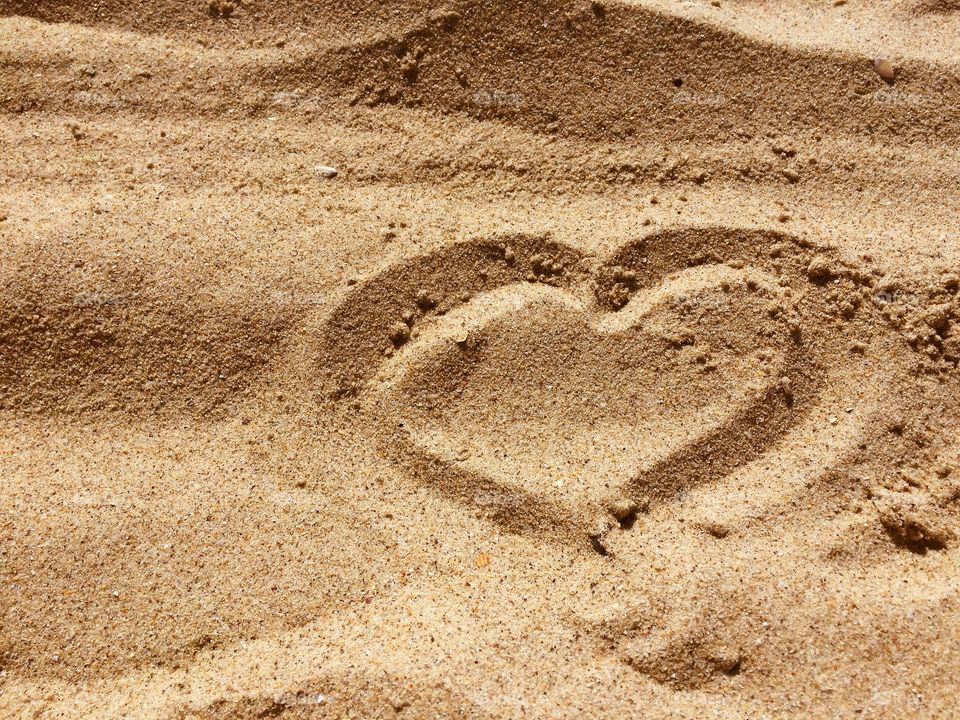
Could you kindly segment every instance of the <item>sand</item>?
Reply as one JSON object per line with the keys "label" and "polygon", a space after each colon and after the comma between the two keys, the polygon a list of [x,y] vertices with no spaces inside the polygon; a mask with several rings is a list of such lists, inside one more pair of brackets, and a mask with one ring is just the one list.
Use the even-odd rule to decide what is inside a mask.
{"label": "sand", "polygon": [[960,5],[952,0],[533,2],[387,0],[0,2],[0,716],[31,718],[463,717],[946,718],[960,715],[960,97]]}

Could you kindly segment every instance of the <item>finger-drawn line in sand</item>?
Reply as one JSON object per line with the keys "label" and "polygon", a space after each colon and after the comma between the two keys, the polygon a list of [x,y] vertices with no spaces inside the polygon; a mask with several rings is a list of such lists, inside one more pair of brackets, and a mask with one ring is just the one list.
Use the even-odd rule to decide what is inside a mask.
{"label": "finger-drawn line in sand", "polygon": [[[840,267],[829,254],[781,233],[723,228],[669,230],[630,242],[600,261],[546,237],[517,236],[459,243],[391,267],[350,291],[325,324],[321,341],[325,392],[333,399],[353,398],[361,430],[381,440],[383,451],[418,481],[465,505],[478,506],[509,531],[591,543],[602,553],[602,534],[618,523],[627,525],[638,510],[724,476],[764,452],[796,423],[815,402],[833,358],[844,356],[852,336],[866,342],[878,326],[863,319],[872,311],[856,293],[841,299],[830,287]],[[870,285],[870,278],[851,274],[854,284]]]}

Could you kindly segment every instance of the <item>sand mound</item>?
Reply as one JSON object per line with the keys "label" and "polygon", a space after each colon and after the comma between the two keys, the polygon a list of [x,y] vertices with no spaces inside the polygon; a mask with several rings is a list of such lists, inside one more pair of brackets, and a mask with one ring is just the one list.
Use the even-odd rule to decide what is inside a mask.
{"label": "sand mound", "polygon": [[960,19],[954,3],[798,4],[619,2],[282,2],[0,2],[0,471],[0,680],[3,717],[624,717],[821,717],[950,717],[957,713],[960,509],[960,245],[958,238]]}

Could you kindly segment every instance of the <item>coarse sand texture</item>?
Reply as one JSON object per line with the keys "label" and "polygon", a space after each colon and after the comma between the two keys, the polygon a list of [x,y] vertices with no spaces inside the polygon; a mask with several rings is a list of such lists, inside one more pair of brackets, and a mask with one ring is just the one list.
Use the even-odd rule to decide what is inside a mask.
{"label": "coarse sand texture", "polygon": [[50,719],[549,718],[932,718],[960,718],[960,132],[960,4],[952,0],[741,0],[209,0],[0,0],[0,718]]}

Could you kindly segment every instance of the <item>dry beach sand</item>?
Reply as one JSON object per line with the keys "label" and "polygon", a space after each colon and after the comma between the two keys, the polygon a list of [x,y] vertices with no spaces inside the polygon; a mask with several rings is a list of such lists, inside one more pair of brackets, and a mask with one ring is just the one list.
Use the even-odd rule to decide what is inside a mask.
{"label": "dry beach sand", "polygon": [[683,718],[947,718],[960,716],[960,53],[960,5],[955,0],[591,1],[259,0],[0,0],[0,716],[32,718],[592,717]]}

